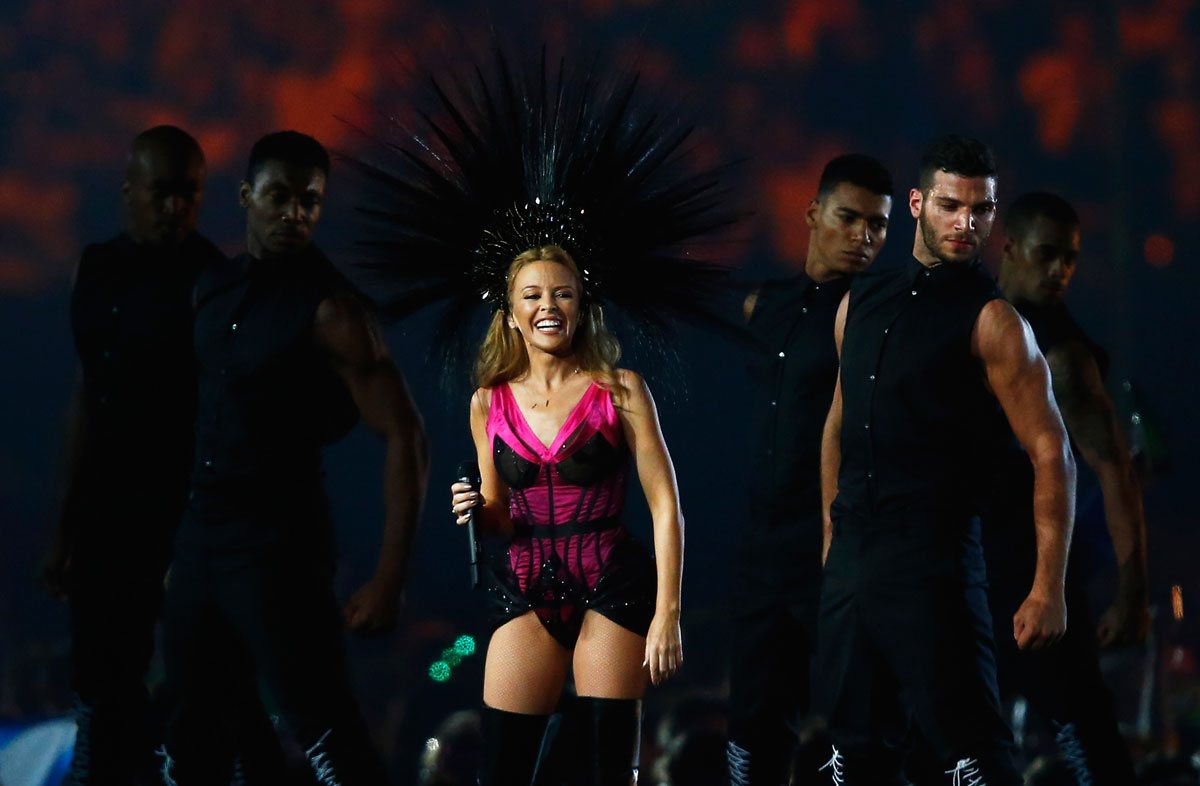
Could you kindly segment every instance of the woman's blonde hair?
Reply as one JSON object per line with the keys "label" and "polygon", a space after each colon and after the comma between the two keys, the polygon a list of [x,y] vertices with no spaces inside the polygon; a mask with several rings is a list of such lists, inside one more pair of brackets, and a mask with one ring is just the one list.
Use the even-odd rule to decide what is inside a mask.
{"label": "woman's blonde hair", "polygon": [[505,307],[495,313],[478,353],[474,375],[477,387],[490,388],[518,378],[528,371],[529,359],[521,333],[507,325],[515,279],[523,267],[536,262],[551,262],[564,265],[579,282],[580,322],[573,337],[572,350],[579,369],[590,374],[599,381],[612,387],[619,387],[615,372],[621,353],[619,341],[605,326],[602,310],[583,290],[583,277],[573,258],[561,247],[549,245],[531,249],[517,256],[511,264],[506,277]]}

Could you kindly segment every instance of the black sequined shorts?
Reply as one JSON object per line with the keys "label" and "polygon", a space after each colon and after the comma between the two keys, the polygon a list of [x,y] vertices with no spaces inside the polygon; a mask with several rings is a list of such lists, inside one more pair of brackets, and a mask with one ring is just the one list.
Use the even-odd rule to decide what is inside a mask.
{"label": "black sequined shorts", "polygon": [[487,561],[485,568],[486,584],[493,629],[532,610],[553,637],[565,648],[573,649],[578,638],[585,613],[591,609],[640,636],[646,636],[654,614],[657,582],[654,560],[648,550],[622,527],[616,529],[616,538],[598,570],[598,578],[589,587],[589,581],[572,559],[562,559],[558,550],[549,548],[545,557],[520,580],[511,566],[507,549],[498,549]]}

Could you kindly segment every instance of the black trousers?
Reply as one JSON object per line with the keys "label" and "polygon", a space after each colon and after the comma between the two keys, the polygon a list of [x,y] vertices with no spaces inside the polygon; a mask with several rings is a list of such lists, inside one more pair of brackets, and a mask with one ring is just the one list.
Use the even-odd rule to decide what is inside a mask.
{"label": "black trousers", "polygon": [[160,730],[151,713],[145,680],[155,645],[154,635],[163,597],[163,580],[169,556],[169,542],[176,523],[169,504],[163,504],[158,516],[91,518],[81,528],[73,552],[68,599],[71,635],[72,686],[77,698],[78,732],[70,782],[115,784],[132,783],[136,775],[152,771]]}
{"label": "black trousers", "polygon": [[947,770],[972,767],[992,786],[1023,783],[1012,764],[1011,735],[1002,716],[997,693],[992,625],[988,610],[977,526],[968,520],[908,519],[903,521],[835,520],[834,538],[823,578],[814,684],[817,710],[827,717],[833,742],[843,758],[845,784],[896,782],[904,744],[894,731],[908,721],[926,741]]}
{"label": "black trousers", "polygon": [[336,774],[336,779],[319,781],[343,784],[382,784],[386,778],[348,683],[343,649],[341,612],[332,590],[333,573],[328,554],[317,555],[309,548],[278,546],[227,553],[180,547],[172,564],[164,615],[164,654],[172,704],[165,743],[172,760],[172,776],[178,784],[227,784],[235,755],[259,765],[259,756],[243,754],[239,746],[247,732],[243,721],[260,717],[256,682],[261,678],[306,752],[318,777]]}
{"label": "black trousers", "polygon": [[[797,725],[811,710],[811,657],[815,650],[821,566],[819,555],[801,535],[813,541],[812,532],[789,532],[780,535],[750,536],[733,566],[731,591],[730,716],[730,741],[740,749],[736,754],[745,757],[749,783],[776,786],[785,782],[797,742]],[[810,522],[819,531],[820,521]]]}
{"label": "black trousers", "polygon": [[1060,747],[1069,763],[1077,767],[1085,765],[1095,786],[1133,784],[1136,777],[1126,744],[1119,732],[1112,694],[1104,682],[1099,666],[1095,625],[1081,581],[1067,580],[1066,591],[1068,627],[1064,637],[1052,647],[1039,650],[1022,651],[1017,648],[1012,632],[1012,618],[1032,587],[1033,571],[1006,571],[1002,569],[989,569],[991,611],[995,622],[1000,696],[1007,699],[1021,695],[1054,727]]}

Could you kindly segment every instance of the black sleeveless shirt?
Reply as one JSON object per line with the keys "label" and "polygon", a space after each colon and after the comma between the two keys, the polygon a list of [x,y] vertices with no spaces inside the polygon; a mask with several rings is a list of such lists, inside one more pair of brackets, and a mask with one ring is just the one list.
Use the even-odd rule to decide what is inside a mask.
{"label": "black sleeveless shirt", "polygon": [[[137,244],[125,233],[103,243],[89,245],[82,254],[70,300],[71,326],[82,374],[82,436],[88,447],[78,471],[82,494],[93,508],[99,497],[118,499],[126,511],[140,500],[154,500],[150,508],[160,508],[164,495],[182,504],[192,460],[192,435],[195,406],[195,361],[192,348],[192,291],[199,271],[223,265],[225,256],[205,238],[194,233],[176,248],[154,248]],[[174,524],[178,514],[159,509],[152,512]]]}
{"label": "black sleeveless shirt", "polygon": [[[834,337],[834,323],[838,306],[849,285],[849,278],[818,283],[802,273],[790,279],[766,282],[760,287],[747,329],[760,344],[749,365],[751,384],[752,442],[748,530],[753,533],[792,533],[802,554],[820,554],[821,538],[820,445],[838,371],[838,359]],[[788,559],[794,559],[796,549],[789,549]]]}
{"label": "black sleeveless shirt", "polygon": [[316,247],[288,260],[265,261],[242,255],[201,276],[196,287],[195,348],[198,370],[195,468],[192,481],[194,495],[236,498],[243,493],[263,497],[288,489],[309,489],[319,485],[321,447],[342,438],[357,421],[357,409],[326,354],[314,344],[314,324],[317,305],[332,295],[353,289]]}
{"label": "black sleeveless shirt", "polygon": [[967,520],[981,508],[983,488],[997,448],[1003,415],[994,396],[987,390],[982,364],[971,352],[971,338],[979,313],[988,302],[1002,297],[993,280],[980,263],[944,264],[929,269],[913,258],[906,265],[868,271],[857,277],[851,286],[841,359],[843,410],[840,471],[833,515],[880,520],[920,517],[949,521]]}

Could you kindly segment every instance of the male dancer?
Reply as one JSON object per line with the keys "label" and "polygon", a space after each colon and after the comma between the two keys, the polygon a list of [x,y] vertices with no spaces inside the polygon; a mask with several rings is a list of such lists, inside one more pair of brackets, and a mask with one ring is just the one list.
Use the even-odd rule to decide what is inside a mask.
{"label": "male dancer", "polygon": [[[313,138],[291,131],[271,134],[256,142],[238,195],[247,215],[247,253],[200,277],[196,290],[195,346],[199,375],[195,461],[188,504],[176,545],[166,603],[165,659],[175,705],[167,730],[165,773],[180,784],[227,782],[236,741],[230,723],[254,688],[256,671],[299,739],[321,784],[381,784],[385,774],[348,684],[340,635],[343,619],[355,632],[378,633],[394,626],[412,538],[424,492],[427,469],[425,440],[419,415],[366,307],[311,240],[321,212],[329,166],[327,151]],[[332,521],[321,481],[320,448],[344,435],[359,415],[388,439],[384,472],[385,526],[376,575],[355,594],[340,616],[333,593]]]}
{"label": "male dancer", "polygon": [[1082,583],[1073,565],[1065,588],[1070,628],[1058,645],[1039,652],[1021,652],[1000,632],[1020,603],[1020,593],[1034,573],[1034,545],[1029,524],[1034,485],[1029,459],[1018,448],[1007,455],[991,491],[993,500],[982,520],[988,569],[989,597],[996,630],[1001,695],[1023,694],[1051,720],[1067,762],[1080,784],[1131,784],[1136,779],[1128,753],[1118,731],[1112,697],[1099,672],[1096,645],[1117,645],[1142,640],[1149,627],[1145,535],[1141,493],[1112,403],[1102,384],[1107,358],[1076,324],[1063,301],[1076,268],[1080,242],[1079,219],[1069,203],[1050,193],[1028,193],[1015,200],[1007,214],[999,284],[1005,295],[1029,323],[1051,371],[1053,389],[1076,453],[1095,471],[1104,499],[1107,524],[1117,556],[1119,582],[1115,604],[1103,615],[1097,632],[1089,623],[1092,617]]}
{"label": "male dancer", "polygon": [[154,647],[154,628],[162,600],[162,583],[186,493],[190,467],[196,381],[192,348],[191,293],[198,271],[221,263],[225,256],[194,230],[204,191],[205,164],[201,148],[189,134],[174,126],[158,126],[140,133],[131,144],[123,189],[128,228],[111,240],[86,247],[78,268],[71,300],[71,324],[80,361],[81,381],[72,403],[67,479],[57,552],[46,574],[51,586],[69,599],[72,640],[73,687],[77,695],[78,729],[69,783],[131,784],[136,774],[152,772],[154,740],[144,679]]}
{"label": "male dancer", "polygon": [[733,639],[730,676],[731,732],[726,754],[734,786],[785,783],[796,738],[794,725],[809,708],[809,658],[815,646],[817,607],[821,570],[820,440],[839,365],[832,330],[837,307],[853,276],[869,266],[884,245],[892,202],[892,177],[882,164],[867,155],[849,154],[828,162],[804,218],[811,232],[804,272],[788,280],[768,282],[745,299],[747,326],[763,346],[750,371],[756,386],[752,412],[761,413],[752,457],[754,486],[749,502],[749,514],[734,567],[733,604]]}
{"label": "male dancer", "polygon": [[815,686],[834,741],[834,755],[827,764],[836,784],[896,783],[896,757],[880,731],[897,702],[943,762],[954,783],[1021,784],[1011,760],[1010,735],[1000,712],[995,679],[995,660],[976,516],[1004,418],[1029,455],[1035,475],[1034,515],[1038,556],[1033,588],[1014,616],[1013,634],[1022,648],[1046,645],[1061,636],[1066,625],[1063,580],[1073,514],[1074,466],[1062,421],[1050,391],[1048,372],[1030,331],[977,262],[991,229],[996,211],[996,170],[990,150],[976,139],[952,135],[935,141],[921,158],[920,187],[910,191],[910,212],[919,221],[909,264],[858,276],[838,311],[835,330],[842,362],[822,445],[822,481],[826,510],[826,559],[822,590]]}

